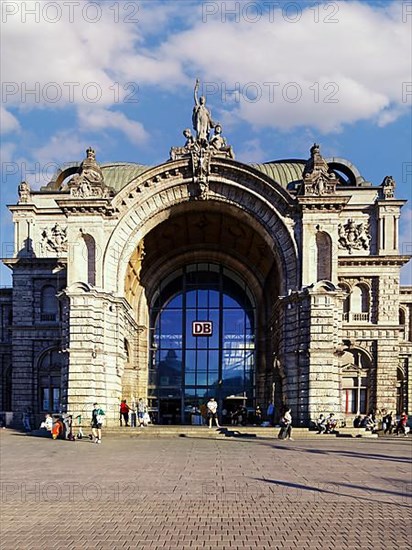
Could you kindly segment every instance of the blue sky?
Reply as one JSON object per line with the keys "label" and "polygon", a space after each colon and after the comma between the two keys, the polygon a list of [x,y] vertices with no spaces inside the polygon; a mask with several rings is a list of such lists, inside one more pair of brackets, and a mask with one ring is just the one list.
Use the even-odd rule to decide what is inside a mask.
{"label": "blue sky", "polygon": [[[89,144],[96,149],[98,162],[121,161],[155,164],[167,160],[170,146],[183,144],[182,130],[190,125],[195,77],[201,78],[213,118],[223,124],[224,133],[240,161],[253,162],[287,158],[306,158],[313,141],[319,141],[323,155],[349,158],[367,180],[379,185],[386,175],[392,175],[397,183],[396,196],[410,201],[403,209],[400,240],[402,253],[412,254],[412,134],[411,103],[412,96],[411,53],[412,2],[408,1],[350,2],[268,2],[116,1],[41,2],[4,0],[1,4],[1,76],[3,82],[1,116],[1,256],[7,255],[13,240],[11,217],[4,205],[17,201],[17,184],[24,178],[35,188],[45,185],[54,165],[82,160]],[[402,283],[412,285],[412,270],[410,264],[402,271]],[[0,267],[0,285],[10,285],[9,269]]]}

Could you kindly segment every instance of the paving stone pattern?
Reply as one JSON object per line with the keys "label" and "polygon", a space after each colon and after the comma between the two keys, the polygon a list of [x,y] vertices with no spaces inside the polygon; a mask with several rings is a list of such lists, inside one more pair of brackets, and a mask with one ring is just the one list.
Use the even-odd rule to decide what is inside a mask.
{"label": "paving stone pattern", "polygon": [[405,550],[412,545],[411,525],[412,447],[409,439],[375,440],[338,439],[279,442],[275,440],[220,440],[188,438],[155,439],[105,438],[100,446],[85,440],[73,442],[54,441],[3,430],[0,434],[2,483],[1,548],[5,550],[66,549],[237,549],[344,549]]}

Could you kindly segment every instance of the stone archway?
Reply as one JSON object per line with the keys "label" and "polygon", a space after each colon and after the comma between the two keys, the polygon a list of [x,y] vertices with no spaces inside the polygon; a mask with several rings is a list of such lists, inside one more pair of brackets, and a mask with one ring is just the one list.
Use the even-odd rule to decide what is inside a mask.
{"label": "stone archway", "polygon": [[298,289],[300,281],[300,268],[298,260],[298,247],[294,237],[295,221],[292,216],[294,201],[285,190],[265,176],[248,166],[232,161],[219,159],[212,164],[208,200],[204,201],[193,201],[190,192],[190,186],[192,179],[187,161],[176,161],[165,164],[148,171],[128,184],[113,200],[113,208],[118,211],[119,221],[112,233],[104,253],[103,263],[104,287],[119,294],[123,293],[123,283],[128,261],[139,243],[150,230],[169,218],[172,208],[190,208],[197,203],[201,203],[207,209],[210,204],[233,211],[236,217],[248,220],[250,225],[261,234],[272,250],[277,260],[282,277],[282,293],[286,294],[291,289]]}
{"label": "stone archway", "polygon": [[176,266],[195,261],[217,261],[245,275],[259,302],[258,322],[260,326],[258,352],[259,369],[256,374],[257,399],[262,403],[271,399],[274,372],[272,356],[282,358],[282,330],[272,331],[273,319],[280,307],[278,298],[298,286],[300,278],[296,245],[293,233],[294,221],[290,215],[292,199],[278,186],[250,168],[233,162],[218,160],[225,166],[211,172],[208,200],[192,200],[189,188],[191,178],[185,177],[186,163],[174,162],[156,168],[129,184],[113,199],[113,206],[119,213],[119,221],[110,238],[104,256],[104,286],[119,296],[125,296],[133,310],[132,314],[139,329],[135,342],[137,371],[136,393],[146,393],[149,340],[148,301],[158,281]]}

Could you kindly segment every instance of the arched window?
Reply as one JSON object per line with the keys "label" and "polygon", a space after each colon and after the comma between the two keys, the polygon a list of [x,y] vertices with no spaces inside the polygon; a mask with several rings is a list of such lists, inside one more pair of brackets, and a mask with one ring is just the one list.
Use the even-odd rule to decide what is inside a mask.
{"label": "arched window", "polygon": [[346,415],[363,414],[367,414],[369,407],[370,368],[371,366],[369,357],[363,351],[353,349],[344,353],[340,361],[342,366],[341,377],[341,411]]}
{"label": "arched window", "polygon": [[125,337],[124,342],[124,350],[126,358],[126,362],[129,363],[130,363],[130,346],[128,341]]}
{"label": "arched window", "polygon": [[87,282],[95,287],[96,284],[96,248],[95,239],[91,235],[85,234],[83,236],[86,245],[87,251]]}
{"label": "arched window", "polygon": [[406,321],[406,313],[404,309],[400,307],[399,312],[399,317],[400,333],[400,337],[402,340],[406,340],[408,336],[407,332]]}
{"label": "arched window", "polygon": [[330,237],[326,232],[319,231],[316,235],[317,259],[317,281],[326,280],[330,281],[332,277],[332,242]]}
{"label": "arched window", "polygon": [[369,289],[364,285],[355,285],[352,290],[350,304],[351,320],[359,322],[360,321],[369,321]]}
{"label": "arched window", "polygon": [[40,360],[38,369],[39,377],[39,407],[41,412],[59,412],[61,408],[61,377],[62,355],[57,349],[53,349],[46,352]]}
{"label": "arched window", "polygon": [[405,378],[404,373],[401,368],[397,368],[397,408],[396,413],[401,414],[403,410],[407,410],[407,386],[405,382]]}
{"label": "arched window", "polygon": [[41,293],[41,321],[56,321],[57,317],[58,309],[58,301],[56,295],[56,288],[51,285],[47,285],[42,288]]}
{"label": "arched window", "polygon": [[344,298],[343,305],[343,320],[345,321],[349,321],[350,307],[350,287],[343,283],[338,285],[342,290],[342,291],[346,293],[346,297]]}

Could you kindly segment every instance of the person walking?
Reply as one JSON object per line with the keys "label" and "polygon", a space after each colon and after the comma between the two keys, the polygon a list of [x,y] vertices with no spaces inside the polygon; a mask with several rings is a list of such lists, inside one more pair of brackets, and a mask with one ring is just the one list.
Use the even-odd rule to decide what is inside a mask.
{"label": "person walking", "polygon": [[94,408],[92,412],[92,421],[91,419],[92,434],[91,439],[97,444],[101,444],[101,433],[102,425],[104,418],[105,414],[103,410],[99,407],[98,403],[94,403]]}
{"label": "person walking", "polygon": [[23,413],[22,416],[22,420],[23,426],[26,432],[30,432],[31,430],[31,408],[29,407],[27,407]]}
{"label": "person walking", "polygon": [[139,427],[145,427],[144,416],[147,411],[146,404],[142,398],[140,398],[138,402],[138,415]]}
{"label": "person walking", "polygon": [[387,433],[392,434],[393,428],[393,414],[392,412],[388,412],[384,419],[384,434],[386,435]]}
{"label": "person walking", "polygon": [[208,401],[207,405],[209,421],[209,429],[213,428],[212,427],[213,420],[215,420],[216,426],[217,428],[221,428],[220,427],[218,420],[217,411],[218,406],[217,403],[213,397]]}
{"label": "person walking", "polygon": [[289,408],[287,409],[286,409],[283,415],[280,420],[280,423],[281,429],[278,435],[279,440],[280,439],[286,439],[293,440],[291,436],[292,434],[292,420],[291,409]]}
{"label": "person walking", "polygon": [[402,411],[401,415],[396,427],[395,431],[396,435],[403,434],[401,435],[407,436],[409,430],[405,429],[407,428],[408,415],[407,417],[406,411]]}

